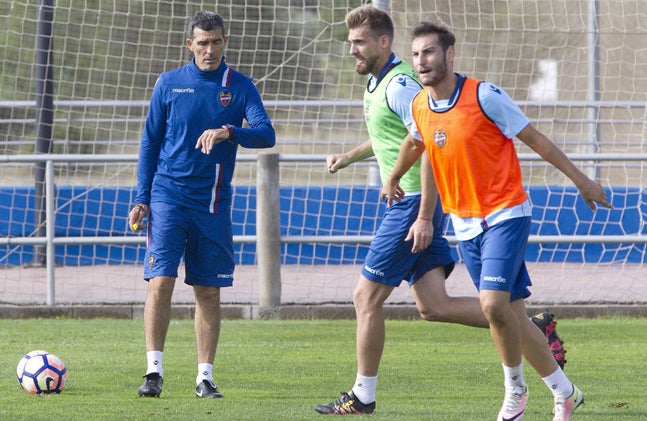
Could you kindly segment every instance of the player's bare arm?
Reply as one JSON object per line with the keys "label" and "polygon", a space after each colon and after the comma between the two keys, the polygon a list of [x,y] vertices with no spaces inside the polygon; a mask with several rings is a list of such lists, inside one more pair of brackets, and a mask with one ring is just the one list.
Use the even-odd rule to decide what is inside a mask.
{"label": "player's bare arm", "polygon": [[225,125],[220,128],[216,129],[209,129],[204,131],[201,136],[197,140],[195,148],[197,149],[201,149],[201,152],[205,154],[209,154],[214,145],[220,143],[229,139],[230,135],[230,131]]}
{"label": "player's bare arm", "polygon": [[380,197],[387,200],[387,206],[391,206],[393,201],[400,202],[404,196],[404,192],[399,185],[399,181],[421,156],[425,150],[425,144],[417,140],[408,134],[403,141],[397,160],[388,179],[386,180],[382,189]]}
{"label": "player's bare arm", "polygon": [[553,165],[568,177],[575,185],[578,189],[583,199],[594,212],[598,203],[607,208],[612,209],[613,207],[608,201],[605,190],[600,184],[592,180],[576,167],[570,159],[566,156],[564,152],[545,136],[529,123],[517,136],[520,140],[526,144],[537,153],[545,160]]}
{"label": "player's bare arm", "polygon": [[329,155],[326,160],[326,168],[331,173],[335,173],[339,170],[345,168],[355,162],[363,160],[368,158],[374,156],[371,141],[368,140],[344,154],[338,155]]}
{"label": "player's bare arm", "polygon": [[427,248],[433,239],[434,232],[433,217],[435,211],[438,193],[431,165],[427,155],[423,154],[421,158],[421,203],[417,219],[410,228],[405,241],[413,240],[412,253],[419,252]]}

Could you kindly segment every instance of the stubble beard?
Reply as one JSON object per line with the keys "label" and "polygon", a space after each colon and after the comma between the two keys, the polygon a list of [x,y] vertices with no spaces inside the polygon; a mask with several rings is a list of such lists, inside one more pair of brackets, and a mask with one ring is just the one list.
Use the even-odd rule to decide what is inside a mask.
{"label": "stubble beard", "polygon": [[377,59],[372,59],[364,58],[363,57],[362,62],[356,64],[356,68],[355,69],[358,74],[362,75],[366,75],[373,74],[374,71],[373,66],[374,68],[376,61],[377,63]]}

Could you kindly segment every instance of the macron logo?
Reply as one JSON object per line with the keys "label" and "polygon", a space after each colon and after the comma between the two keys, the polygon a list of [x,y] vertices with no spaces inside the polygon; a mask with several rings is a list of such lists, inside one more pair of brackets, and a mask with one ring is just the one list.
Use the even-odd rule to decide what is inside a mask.
{"label": "macron logo", "polygon": [[365,265],[364,268],[366,271],[377,276],[382,277],[385,275],[384,272],[381,271],[373,268],[371,268]]}
{"label": "macron logo", "polygon": [[486,281],[500,283],[506,283],[507,281],[504,277],[498,276],[483,276],[483,280]]}
{"label": "macron logo", "polygon": [[497,87],[494,85],[490,84],[489,87],[490,90],[498,94],[501,94],[501,90]]}
{"label": "macron logo", "polygon": [[192,88],[173,88],[172,91],[174,93],[193,93],[196,91]]}

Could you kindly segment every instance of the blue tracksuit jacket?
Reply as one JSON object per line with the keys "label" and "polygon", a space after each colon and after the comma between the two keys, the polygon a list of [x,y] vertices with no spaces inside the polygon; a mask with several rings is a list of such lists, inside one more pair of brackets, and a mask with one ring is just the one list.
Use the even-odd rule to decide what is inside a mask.
{"label": "blue tracksuit jacket", "polygon": [[[160,74],[153,90],[140,146],[137,176],[137,196],[134,203],[149,204],[153,202],[162,202],[184,206],[212,213],[231,212],[231,181],[233,176],[238,145],[248,148],[267,148],[275,145],[275,132],[256,88],[251,79],[229,68],[224,59],[217,70],[210,72],[201,71],[192,61],[184,67]],[[218,143],[207,156],[195,147],[197,140],[204,130],[219,128],[226,123],[234,126],[234,139]],[[247,121],[249,127],[242,128],[243,120]]]}

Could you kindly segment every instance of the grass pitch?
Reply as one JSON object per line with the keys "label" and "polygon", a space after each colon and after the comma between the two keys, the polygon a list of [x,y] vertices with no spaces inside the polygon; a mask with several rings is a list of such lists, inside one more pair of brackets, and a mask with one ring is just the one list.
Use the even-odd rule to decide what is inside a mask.
{"label": "grass pitch", "polygon": [[[114,320],[30,319],[26,320],[0,320],[0,419],[75,420],[199,420],[320,420],[325,417],[314,412],[314,404],[332,401],[353,385],[356,371],[354,321],[268,321],[224,320],[214,369],[215,378],[226,398],[218,400],[196,399],[194,393],[196,368],[193,326],[190,320],[171,321],[165,354],[165,381],[161,398],[139,398],[136,394],[146,367],[142,320]],[[378,382],[377,409],[371,420],[489,420],[495,418],[503,396],[501,367],[487,330],[448,324],[433,324],[422,321],[387,321],[387,341]],[[585,392],[585,404],[575,412],[573,420],[647,420],[647,399],[643,398],[646,379],[644,365],[647,355],[647,319],[597,318],[589,319],[559,320],[558,331],[568,351],[566,373]],[[60,395],[32,396],[21,390],[15,377],[15,368],[23,354],[36,349],[44,349],[59,356],[67,365],[69,375],[66,388]],[[531,392],[524,420],[551,420],[552,396],[527,363],[524,372]]]}

